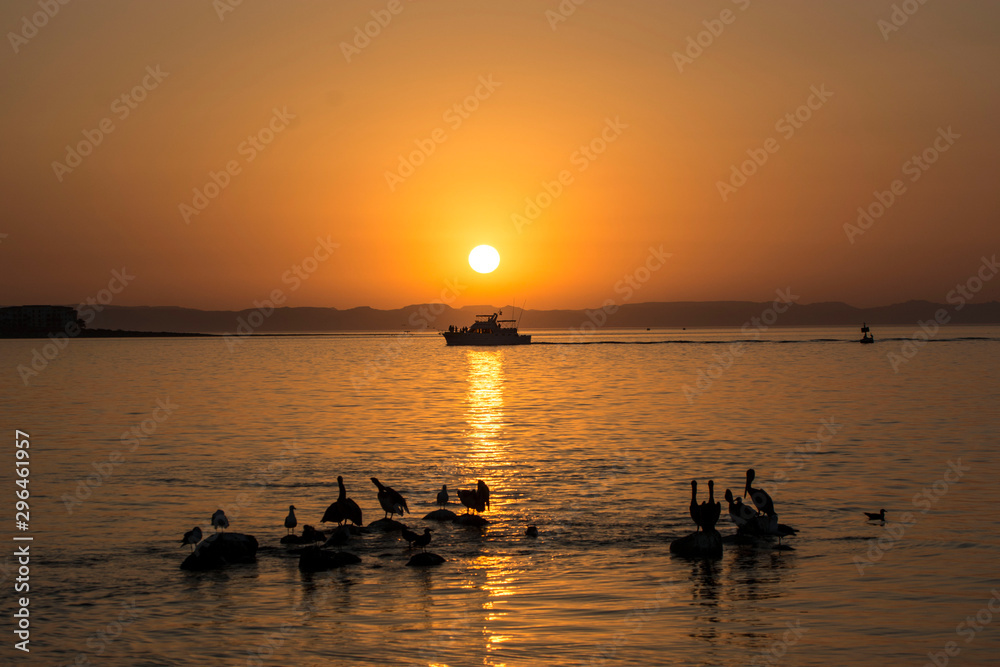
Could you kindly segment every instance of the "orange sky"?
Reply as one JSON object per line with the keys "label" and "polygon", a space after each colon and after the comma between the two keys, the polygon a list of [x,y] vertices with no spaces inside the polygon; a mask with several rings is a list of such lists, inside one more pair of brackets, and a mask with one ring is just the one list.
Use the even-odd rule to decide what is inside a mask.
{"label": "orange sky", "polygon": [[[280,287],[291,305],[388,308],[440,299],[448,280],[461,286],[455,306],[527,300],[528,308],[581,308],[616,298],[615,284],[645,264],[652,248],[672,254],[630,300],[770,300],[776,288],[792,287],[803,303],[840,300],[863,307],[914,299],[940,300],[999,249],[997,171],[1000,45],[995,35],[1000,6],[991,2],[928,2],[890,33],[894,2],[719,0],[699,3],[587,1],[563,18],[558,0],[501,3],[448,0],[320,2],[244,2],[219,17],[226,0],[71,3],[27,28],[39,4],[16,0],[0,7],[3,138],[0,303],[76,303],[100,291],[122,266],[136,276],[113,303],[240,309]],[[866,231],[849,239],[845,228],[898,178],[900,195]],[[473,273],[465,260],[471,247],[491,243],[501,252],[501,268],[485,277]],[[196,216],[181,210],[229,163],[228,184]],[[567,184],[528,225],[514,222],[562,171]],[[719,192],[749,151],[768,158],[739,188]],[[297,283],[288,272],[316,251],[318,237],[338,246]],[[933,146],[940,128],[953,135],[925,172],[907,161]],[[362,49],[342,47],[379,16],[385,23]],[[101,141],[71,169],[66,148],[87,141],[84,132]],[[425,149],[411,175],[386,179],[419,144]],[[976,300],[1000,299],[1000,281],[987,284]],[[678,58],[699,35],[705,46],[688,61]],[[778,122],[798,110],[805,122]]]}

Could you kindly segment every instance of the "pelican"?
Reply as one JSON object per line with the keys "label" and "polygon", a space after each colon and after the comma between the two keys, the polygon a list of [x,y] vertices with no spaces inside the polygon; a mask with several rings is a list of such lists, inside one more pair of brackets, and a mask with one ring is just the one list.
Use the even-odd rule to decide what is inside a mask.
{"label": "pelican", "polygon": [[377,497],[381,506],[386,513],[384,518],[390,518],[397,513],[402,517],[404,513],[409,513],[407,504],[403,496],[390,487],[383,485],[376,477],[371,477],[371,480],[378,489]]}
{"label": "pelican", "polygon": [[408,548],[412,548],[413,544],[420,536],[414,532],[404,528],[401,532],[402,538],[408,542]]}
{"label": "pelican", "polygon": [[885,509],[881,509],[879,513],[873,513],[865,512],[865,514],[868,518],[869,521],[885,521]]}
{"label": "pelican", "polygon": [[460,502],[467,508],[467,514],[471,510],[475,509],[477,511],[480,506],[479,499],[477,491],[461,489],[457,491]]}
{"label": "pelican", "polygon": [[725,493],[725,497],[729,505],[729,514],[738,529],[746,528],[750,522],[754,520],[757,515],[756,511],[743,503],[741,498],[734,498],[730,489],[726,489]]}
{"label": "pelican", "polygon": [[424,533],[416,538],[413,543],[422,550],[424,550],[431,540],[431,535],[432,529],[428,528],[424,528]]}
{"label": "pelican", "polygon": [[211,524],[218,531],[220,528],[224,533],[224,529],[229,527],[229,521],[222,509],[218,509],[213,514],[211,518]]}
{"label": "pelican", "polygon": [[297,509],[291,504],[289,507],[289,512],[284,521],[284,525],[288,531],[289,534],[293,533],[294,529],[297,525],[297,520],[293,510]]}
{"label": "pelican", "polygon": [[477,492],[478,502],[477,511],[481,512],[484,511],[484,507],[489,510],[490,506],[490,489],[483,480],[477,480]]}
{"label": "pelican", "polygon": [[709,498],[707,502],[702,503],[699,509],[699,515],[702,529],[706,531],[714,529],[721,514],[721,503],[714,501],[714,481],[710,479],[708,483],[709,491]]}
{"label": "pelican", "polygon": [[339,526],[345,521],[350,521],[359,527],[362,523],[362,511],[355,501],[346,495],[346,488],[344,484],[342,475],[338,477],[339,494],[337,500],[328,507],[320,523],[331,522],[336,522]]}
{"label": "pelican", "polygon": [[180,544],[182,546],[186,544],[190,544],[193,552],[197,543],[201,541],[202,537],[202,532],[200,528],[196,526],[191,530],[185,533]]}
{"label": "pelican", "polygon": [[449,501],[449,496],[446,483],[437,494],[437,503],[440,507],[444,508]]}
{"label": "pelican", "polygon": [[689,507],[690,515],[696,526],[696,532],[702,527],[701,513],[701,509],[697,501],[697,480],[691,480],[692,496],[691,502]]}
{"label": "pelican", "polygon": [[749,492],[752,502],[759,512],[769,516],[775,515],[775,513],[772,499],[765,490],[758,488],[756,489],[751,486],[755,476],[755,472],[752,468],[747,470],[746,475],[746,482],[744,499]]}

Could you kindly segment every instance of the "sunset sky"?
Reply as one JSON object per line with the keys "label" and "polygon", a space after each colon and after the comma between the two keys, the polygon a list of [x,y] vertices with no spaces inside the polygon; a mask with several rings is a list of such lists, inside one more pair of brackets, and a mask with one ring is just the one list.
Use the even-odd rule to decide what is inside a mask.
{"label": "sunset sky", "polygon": [[[528,308],[583,308],[616,298],[615,284],[646,264],[652,249],[672,255],[632,296],[632,301],[771,300],[776,288],[791,287],[804,303],[835,300],[866,307],[921,298],[937,302],[1000,249],[998,168],[1000,85],[999,3],[715,0],[710,2],[523,0],[511,3],[452,0],[317,2],[69,2],[50,17],[39,14],[46,2],[10,0],[0,10],[6,44],[0,50],[3,213],[0,232],[0,304],[78,303],[107,286],[115,269],[135,276],[113,303],[241,309],[281,288],[292,305],[389,308],[440,300],[448,284],[460,286],[454,306],[527,300]],[[502,263],[492,274],[474,274],[466,259],[479,243],[497,247]],[[878,209],[894,199],[866,230],[851,234],[860,207]],[[315,253],[324,259],[294,282],[287,273]],[[732,172],[755,154],[760,162],[742,182]],[[987,284],[976,300],[1000,299],[999,281]],[[933,164],[911,162],[926,151]]]}

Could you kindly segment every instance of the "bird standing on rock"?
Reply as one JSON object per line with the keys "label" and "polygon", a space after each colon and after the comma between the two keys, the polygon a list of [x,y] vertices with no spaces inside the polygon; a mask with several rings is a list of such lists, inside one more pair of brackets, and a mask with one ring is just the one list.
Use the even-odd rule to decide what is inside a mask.
{"label": "bird standing on rock", "polygon": [[478,502],[477,511],[481,512],[490,508],[490,490],[486,483],[482,480],[477,480],[477,494]]}
{"label": "bird standing on rock", "polygon": [[288,534],[292,533],[297,525],[297,520],[293,510],[297,509],[291,504],[289,507],[289,512],[284,521],[284,525],[288,530]]}
{"label": "bird standing on rock", "polygon": [[401,532],[401,536],[404,540],[408,542],[408,548],[412,549],[413,544],[420,536],[416,533],[408,529],[404,528]]}
{"label": "bird standing on rock", "polygon": [[196,526],[191,530],[185,533],[180,544],[182,546],[186,544],[190,544],[193,552],[197,543],[201,541],[202,537],[202,532],[200,528]]}
{"label": "bird standing on rock", "polygon": [[424,550],[431,540],[431,535],[432,529],[428,528],[424,528],[424,533],[416,538],[413,543],[422,550]]}
{"label": "bird standing on rock", "polygon": [[371,477],[371,480],[379,490],[377,495],[380,505],[386,513],[384,518],[390,518],[397,513],[402,517],[404,514],[409,512],[406,501],[401,494],[390,487],[383,485],[376,477]]}
{"label": "bird standing on rock", "polygon": [[449,496],[446,483],[437,494],[437,503],[442,509],[446,506],[449,501]]}
{"label": "bird standing on rock", "polygon": [[224,529],[229,527],[229,521],[222,509],[218,509],[213,514],[211,518],[211,523],[217,532],[221,529],[224,533]]}
{"label": "bird standing on rock", "polygon": [[725,493],[725,497],[729,505],[729,513],[731,518],[738,529],[747,528],[750,524],[757,516],[757,511],[742,503],[742,499],[737,497],[735,499],[730,489],[726,489]]}
{"label": "bird standing on rock", "polygon": [[328,507],[320,523],[331,522],[336,522],[339,526],[345,521],[350,521],[359,527],[362,523],[362,511],[355,501],[346,495],[346,488],[344,484],[342,475],[337,477],[339,489],[339,494],[337,500]]}
{"label": "bird standing on rock", "polygon": [[691,480],[692,495],[689,507],[689,512],[692,519],[696,525],[696,532],[702,527],[701,511],[701,507],[698,503],[697,498],[697,480]]}
{"label": "bird standing on rock", "polygon": [[744,499],[749,492],[752,502],[759,512],[769,516],[775,515],[774,507],[772,499],[766,491],[762,489],[752,487],[752,483],[755,477],[755,472],[752,468],[747,470],[746,475],[746,481]]}
{"label": "bird standing on rock", "polygon": [[707,502],[702,503],[699,509],[699,517],[701,521],[701,526],[704,531],[714,530],[715,527],[721,514],[721,503],[714,501],[714,481],[710,479],[708,483],[709,491],[709,498]]}

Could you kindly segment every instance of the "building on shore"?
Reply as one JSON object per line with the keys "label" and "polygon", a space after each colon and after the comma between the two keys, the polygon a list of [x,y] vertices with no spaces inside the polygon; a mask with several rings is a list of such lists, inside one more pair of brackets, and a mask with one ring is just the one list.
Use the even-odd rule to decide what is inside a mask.
{"label": "building on shore", "polygon": [[0,337],[36,337],[59,333],[71,335],[77,335],[84,326],[83,322],[78,319],[78,314],[75,308],[64,306],[40,305],[26,305],[0,308]]}

